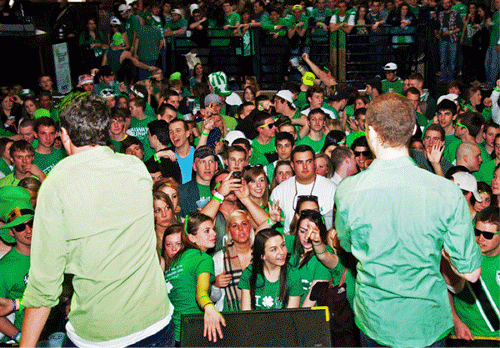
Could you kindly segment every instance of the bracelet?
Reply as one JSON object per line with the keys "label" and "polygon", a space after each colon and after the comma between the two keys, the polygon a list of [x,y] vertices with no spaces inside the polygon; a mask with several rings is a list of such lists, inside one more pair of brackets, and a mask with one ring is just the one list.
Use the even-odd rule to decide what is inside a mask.
{"label": "bracelet", "polygon": [[276,30],[277,26],[278,25],[274,26],[274,30]]}
{"label": "bracelet", "polygon": [[201,135],[207,136],[210,134],[208,133],[203,131],[202,130]]}
{"label": "bracelet", "polygon": [[325,253],[327,250],[326,245],[324,249],[322,252],[316,252],[315,250],[316,255],[320,255]]}
{"label": "bracelet", "polygon": [[17,307],[16,300],[14,299],[12,299],[12,312],[16,312],[17,311]]}
{"label": "bracelet", "polygon": [[270,218],[268,218],[267,221],[268,224],[272,226],[273,225],[276,223]]}
{"label": "bracelet", "polygon": [[204,309],[208,304],[212,304],[213,306],[213,303],[208,295],[203,295],[198,298],[198,302],[201,308]]}
{"label": "bracelet", "polygon": [[214,195],[212,196],[212,200],[213,199],[219,202],[220,203],[222,203],[224,200],[224,195],[223,195],[219,192],[215,191]]}
{"label": "bracelet", "polygon": [[175,29],[173,32],[173,35],[177,34],[176,33]]}

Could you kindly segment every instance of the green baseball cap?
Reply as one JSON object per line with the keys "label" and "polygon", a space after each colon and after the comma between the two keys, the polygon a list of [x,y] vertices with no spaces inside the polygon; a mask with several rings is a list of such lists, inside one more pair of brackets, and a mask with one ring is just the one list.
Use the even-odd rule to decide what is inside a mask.
{"label": "green baseball cap", "polygon": [[0,236],[6,243],[14,243],[17,241],[9,234],[9,229],[13,227],[24,223],[34,217],[34,210],[30,199],[30,195],[27,189],[19,186],[7,186],[0,188],[0,219],[6,224],[0,227]]}
{"label": "green baseball cap", "polygon": [[51,117],[50,111],[47,111],[49,110],[42,108],[38,108],[34,113],[33,117],[36,119],[43,117]]}

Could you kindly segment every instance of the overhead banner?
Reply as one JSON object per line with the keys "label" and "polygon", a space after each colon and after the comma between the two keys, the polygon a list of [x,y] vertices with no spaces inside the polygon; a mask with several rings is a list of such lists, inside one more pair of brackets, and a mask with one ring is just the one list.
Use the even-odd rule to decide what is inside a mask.
{"label": "overhead banner", "polygon": [[54,59],[56,80],[58,92],[62,94],[67,94],[72,90],[72,86],[70,69],[69,60],[69,54],[67,44],[66,42],[52,45]]}

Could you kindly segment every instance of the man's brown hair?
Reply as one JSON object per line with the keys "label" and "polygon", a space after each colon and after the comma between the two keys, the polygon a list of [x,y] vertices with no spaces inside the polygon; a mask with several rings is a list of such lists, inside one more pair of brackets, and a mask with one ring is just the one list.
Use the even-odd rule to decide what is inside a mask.
{"label": "man's brown hair", "polygon": [[366,119],[366,128],[368,133],[368,126],[374,127],[384,145],[394,147],[405,146],[408,142],[412,135],[416,124],[415,111],[410,101],[406,98],[400,95],[392,93],[386,93],[374,99],[367,108]]}

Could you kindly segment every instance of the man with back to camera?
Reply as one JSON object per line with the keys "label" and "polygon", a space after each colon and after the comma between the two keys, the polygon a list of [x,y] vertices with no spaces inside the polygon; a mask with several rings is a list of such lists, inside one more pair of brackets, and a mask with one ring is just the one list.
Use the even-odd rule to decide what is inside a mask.
{"label": "man with back to camera", "polygon": [[61,136],[63,144],[69,156],[55,166],[39,191],[31,251],[31,266],[28,285],[23,298],[25,313],[21,342],[21,347],[35,346],[52,307],[58,304],[64,272],[73,274],[74,293],[66,327],[70,345],[93,347],[161,344],[165,346],[173,345],[173,325],[171,321],[172,307],[168,299],[166,286],[157,255],[151,190],[152,180],[143,163],[134,157],[117,154],[105,145],[111,120],[110,111],[105,101],[96,96],[86,93],[76,96],[61,110]]}
{"label": "man with back to camera", "polygon": [[439,270],[443,252],[447,252],[457,273],[467,280],[476,282],[480,274],[481,255],[473,235],[469,210],[461,191],[454,183],[417,167],[409,156],[407,144],[416,129],[415,112],[410,101],[400,95],[389,93],[373,100],[367,110],[366,119],[367,140],[376,158],[367,170],[342,180],[337,188],[335,199],[337,210],[335,224],[341,246],[358,259],[356,289],[354,304],[355,320],[361,331],[361,346],[444,346],[444,340],[453,325],[446,284]]}

